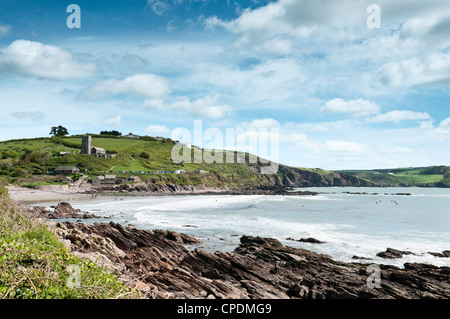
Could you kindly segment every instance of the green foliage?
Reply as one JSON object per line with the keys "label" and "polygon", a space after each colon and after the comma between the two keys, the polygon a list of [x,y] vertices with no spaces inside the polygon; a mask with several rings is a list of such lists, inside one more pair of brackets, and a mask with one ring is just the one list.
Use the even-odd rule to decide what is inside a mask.
{"label": "green foliage", "polygon": [[64,127],[60,125],[59,126],[55,127],[57,126],[52,127],[50,133],[48,134],[55,136],[65,136],[69,134],[67,129]]}
{"label": "green foliage", "polygon": [[116,130],[111,130],[113,131],[102,131],[101,130],[100,135],[106,135],[117,136],[121,136],[122,134],[122,133]]}
{"label": "green foliage", "polygon": [[[89,260],[81,259],[73,255],[67,250],[59,239],[48,227],[38,220],[19,211],[6,195],[0,195],[0,299],[76,299],[137,297],[121,282],[112,273]],[[70,285],[74,268],[80,270],[79,285]]]}
{"label": "green foliage", "polygon": [[140,157],[146,159],[150,159],[150,154],[148,152],[144,151],[140,154]]}

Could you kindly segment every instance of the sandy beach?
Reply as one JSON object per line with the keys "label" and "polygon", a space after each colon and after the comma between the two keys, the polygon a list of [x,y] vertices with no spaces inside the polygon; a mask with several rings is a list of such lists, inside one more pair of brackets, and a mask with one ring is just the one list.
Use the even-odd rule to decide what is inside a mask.
{"label": "sandy beach", "polygon": [[29,204],[44,202],[52,202],[78,200],[88,200],[93,198],[93,195],[80,193],[74,189],[70,189],[67,187],[48,187],[36,189],[16,187],[17,186],[6,186],[9,195],[12,200],[18,203]]}

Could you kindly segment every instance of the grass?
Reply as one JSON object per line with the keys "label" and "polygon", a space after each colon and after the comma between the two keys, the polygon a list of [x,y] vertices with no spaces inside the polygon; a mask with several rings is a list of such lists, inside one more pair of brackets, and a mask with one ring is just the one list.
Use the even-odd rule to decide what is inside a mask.
{"label": "grass", "polygon": [[439,186],[445,182],[445,174],[449,168],[445,166],[434,166],[432,167],[399,168],[393,169],[371,170],[347,170],[341,172],[353,175],[387,186]]}
{"label": "grass", "polygon": [[421,175],[423,174],[394,174],[393,176],[407,183],[416,184],[421,184],[434,183],[439,182],[443,180],[443,175],[441,174]]}
{"label": "grass", "polygon": [[[4,190],[0,196],[0,299],[97,299],[135,297],[137,296],[114,275],[106,269],[98,266],[92,261],[81,259],[71,254],[49,227],[41,221],[21,211],[9,198]],[[79,277],[79,281],[72,281]]]}

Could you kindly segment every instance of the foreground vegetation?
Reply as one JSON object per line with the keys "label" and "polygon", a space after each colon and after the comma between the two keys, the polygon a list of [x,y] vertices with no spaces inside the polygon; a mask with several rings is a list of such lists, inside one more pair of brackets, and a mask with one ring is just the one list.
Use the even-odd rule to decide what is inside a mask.
{"label": "foreground vegetation", "polygon": [[64,299],[119,298],[136,297],[116,276],[107,270],[98,266],[92,261],[79,258],[70,253],[57,236],[43,221],[34,218],[23,211],[10,200],[5,190],[0,193],[0,299]]}

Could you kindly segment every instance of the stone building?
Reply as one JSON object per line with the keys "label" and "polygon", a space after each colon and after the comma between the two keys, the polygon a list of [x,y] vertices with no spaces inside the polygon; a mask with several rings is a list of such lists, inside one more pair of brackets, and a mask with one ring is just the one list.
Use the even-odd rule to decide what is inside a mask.
{"label": "stone building", "polygon": [[73,166],[61,166],[57,168],[56,168],[54,172],[57,174],[65,175],[66,174],[70,174],[79,173],[81,172],[77,167]]}
{"label": "stone building", "polygon": [[92,137],[89,135],[84,135],[82,138],[82,143],[81,154],[91,155],[92,145]]}
{"label": "stone building", "polygon": [[95,176],[92,180],[92,187],[96,188],[99,187],[107,187],[114,186],[116,183],[116,176],[114,175],[105,175],[103,176]]}
{"label": "stone building", "polygon": [[113,158],[117,156],[117,153],[108,153],[105,149],[98,147],[92,146],[92,136],[90,135],[85,135],[82,137],[82,141],[81,154],[95,156],[95,157],[106,158]]}

